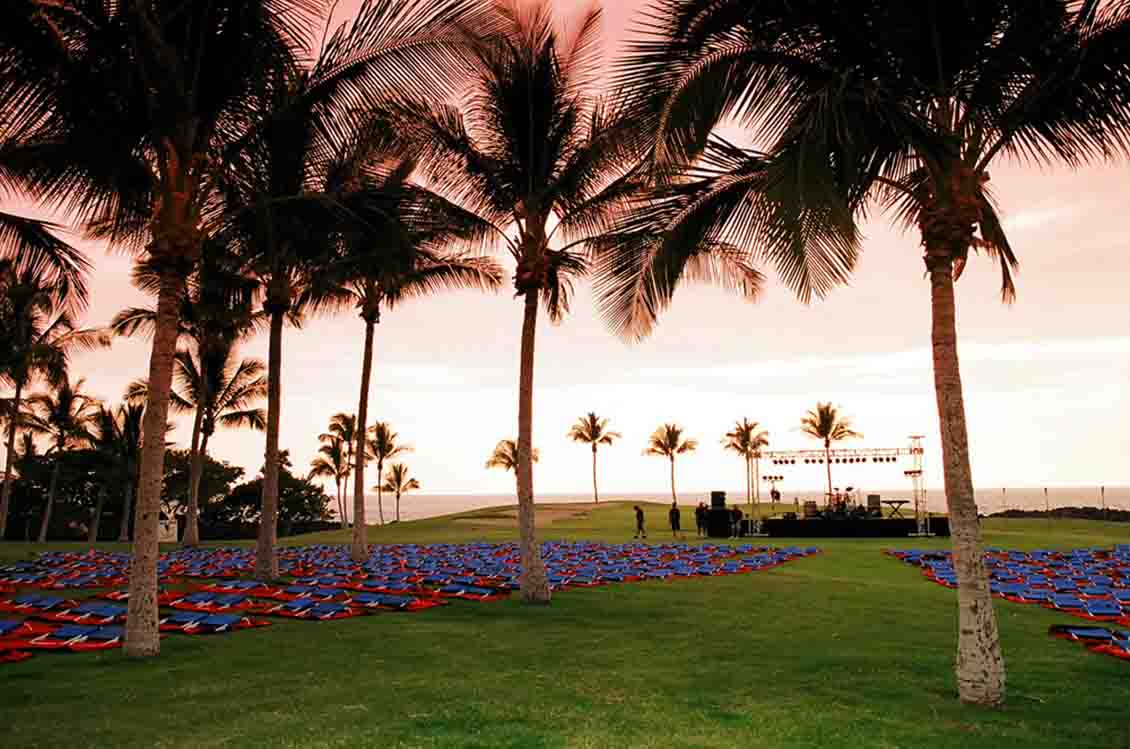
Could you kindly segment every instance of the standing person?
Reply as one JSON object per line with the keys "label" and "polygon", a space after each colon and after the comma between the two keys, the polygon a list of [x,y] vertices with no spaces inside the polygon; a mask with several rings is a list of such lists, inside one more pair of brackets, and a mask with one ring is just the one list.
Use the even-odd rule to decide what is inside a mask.
{"label": "standing person", "polygon": [[704,503],[700,501],[695,510],[696,528],[698,537],[704,537],[706,534],[706,508]]}
{"label": "standing person", "polygon": [[741,510],[735,505],[731,510],[731,521],[732,525],[731,529],[732,533],[732,537],[736,538],[740,537],[741,525],[741,521],[743,514]]}
{"label": "standing person", "polygon": [[677,503],[673,502],[669,511],[669,521],[673,536],[677,538],[681,530],[681,512],[677,505]]}
{"label": "standing person", "polygon": [[636,525],[636,533],[634,538],[646,538],[647,536],[645,528],[645,522],[643,510],[637,505],[634,506]]}

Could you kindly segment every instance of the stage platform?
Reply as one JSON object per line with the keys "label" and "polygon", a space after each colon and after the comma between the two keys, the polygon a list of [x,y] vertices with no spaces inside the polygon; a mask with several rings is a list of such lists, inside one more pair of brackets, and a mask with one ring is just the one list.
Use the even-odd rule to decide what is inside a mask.
{"label": "stage platform", "polygon": [[[918,528],[915,519],[787,519],[775,518],[762,521],[762,530],[771,538],[901,538],[917,534]],[[949,537],[948,518],[930,518],[930,535]]]}

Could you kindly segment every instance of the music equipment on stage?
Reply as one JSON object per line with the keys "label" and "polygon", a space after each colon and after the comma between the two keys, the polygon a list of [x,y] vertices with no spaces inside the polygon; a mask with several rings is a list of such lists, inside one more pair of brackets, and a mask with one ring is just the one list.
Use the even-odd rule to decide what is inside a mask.
{"label": "music equipment on stage", "polygon": [[707,536],[713,538],[729,538],[732,534],[733,519],[730,510],[723,508],[711,508],[707,514]]}
{"label": "music equipment on stage", "polygon": [[869,515],[880,516],[882,515],[881,501],[881,496],[878,494],[867,494],[867,510]]}
{"label": "music equipment on stage", "polygon": [[812,518],[818,515],[817,503],[814,501],[805,501],[803,507],[803,518]]}
{"label": "music equipment on stage", "polygon": [[720,509],[725,508],[726,499],[726,495],[725,491],[711,491],[711,509]]}

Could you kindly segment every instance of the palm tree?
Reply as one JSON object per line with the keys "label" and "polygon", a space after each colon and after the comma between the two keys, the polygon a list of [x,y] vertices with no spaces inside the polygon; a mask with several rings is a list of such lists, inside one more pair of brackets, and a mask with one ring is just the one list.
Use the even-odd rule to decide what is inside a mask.
{"label": "palm tree", "polygon": [[5,345],[0,348],[0,384],[14,389],[8,410],[5,465],[3,485],[0,489],[0,539],[5,538],[12,486],[12,476],[16,434],[23,424],[23,398],[26,390],[34,380],[41,378],[51,385],[60,385],[65,381],[70,355],[76,351],[93,349],[109,345],[108,337],[100,330],[78,328],[67,308],[60,309],[60,300],[74,294],[56,282],[47,281],[37,263],[23,268],[17,261],[0,261],[0,329],[5,330]]}
{"label": "palm tree", "polygon": [[[375,327],[380,321],[383,308],[391,309],[406,300],[452,289],[495,289],[501,284],[501,270],[493,260],[468,254],[440,251],[444,245],[454,240],[473,240],[489,232],[489,228],[475,217],[407,180],[414,162],[400,159],[391,170],[360,168],[350,189],[370,191],[370,198],[381,196],[363,212],[368,215],[364,230],[352,233],[330,273],[327,286],[313,290],[314,303],[321,308],[356,307],[365,327],[357,427],[363,434],[366,430]],[[358,562],[367,556],[364,490],[365,451],[359,451],[355,469],[352,556]],[[358,167],[374,143],[358,143]],[[374,241],[385,236],[385,242]]]}
{"label": "palm tree", "polygon": [[[679,221],[685,251],[705,236],[757,237],[772,246],[835,246],[852,258],[860,238],[854,220],[875,205],[893,210],[896,219],[920,233],[930,283],[935,387],[958,583],[959,626],[957,680],[962,701],[997,707],[1004,700],[1004,668],[984,564],[972,479],[957,344],[953,283],[965,266],[970,249],[982,249],[1000,267],[1003,300],[1012,300],[1016,259],[989,188],[989,167],[1004,156],[1075,166],[1128,151],[1130,68],[1125,50],[1130,5],[1097,0],[995,1],[973,5],[930,2],[912,5],[870,0],[850,5],[850,17],[834,3],[663,0],[650,17],[654,21],[623,66],[620,83],[634,88],[637,120],[652,134],[658,162],[677,167],[694,159],[719,121],[761,123],[757,141],[767,144],[760,177],[727,170],[706,199]],[[817,279],[838,280],[851,266],[818,270]]]}
{"label": "palm tree", "polygon": [[46,453],[55,457],[50,486],[38,536],[38,543],[45,543],[56,494],[62,456],[67,450],[90,443],[94,438],[92,432],[100,405],[97,400],[82,391],[85,382],[82,378],[73,383],[65,376],[52,391],[33,394],[28,400],[29,414],[26,425],[34,433],[48,438],[51,445]]}
{"label": "palm tree", "polygon": [[[497,243],[504,244],[515,262],[514,287],[523,304],[518,402],[518,458],[516,474],[521,545],[521,595],[526,602],[549,602],[550,594],[535,534],[533,476],[531,453],[534,354],[539,300],[554,323],[567,313],[573,280],[587,269],[580,250],[603,230],[620,197],[633,188],[631,128],[618,109],[597,97],[595,81],[600,69],[600,8],[595,6],[582,15],[573,34],[556,29],[549,0],[490,4],[494,19],[485,24],[495,30],[471,45],[472,74],[457,104],[408,107],[401,129],[416,142],[422,170],[438,190],[493,225]],[[548,225],[552,215],[558,222],[551,232]]]}
{"label": "palm tree", "polygon": [[[369,437],[367,441],[366,458],[376,460],[378,470],[378,482],[376,486],[378,493],[378,508],[380,525],[384,525],[382,495],[383,471],[384,462],[389,459],[412,450],[410,446],[398,443],[398,434],[392,430],[387,422],[378,421],[369,430]],[[359,516],[355,507],[354,524],[363,523],[363,514]],[[367,555],[367,545],[364,549],[364,554]]]}
{"label": "palm tree", "polygon": [[810,409],[800,421],[800,431],[824,442],[824,462],[828,471],[828,491],[826,503],[832,504],[832,443],[864,436],[851,429],[851,420],[840,413],[832,403],[817,403],[815,409]]}
{"label": "palm tree", "polygon": [[420,489],[421,486],[417,479],[409,476],[407,467],[400,463],[390,464],[387,476],[381,487],[385,491],[395,492],[396,502],[395,521],[400,522],[399,504],[402,493],[412,490]]}
{"label": "palm tree", "polygon": [[[205,369],[212,374],[192,383],[194,418],[190,447],[189,503],[182,543],[191,546],[199,543],[198,509],[200,484],[204,465],[204,455],[201,449],[201,435],[209,405],[214,400],[212,388],[217,386],[237,341],[245,340],[261,328],[265,317],[253,307],[254,284],[225,266],[222,246],[212,238],[204,241],[200,265],[189,279],[187,289],[181,298],[178,328],[179,339],[191,342],[203,366],[190,365],[189,370]],[[130,336],[138,334],[152,335],[156,325],[156,310],[145,308],[127,308],[115,315],[109,327],[117,335]],[[156,292],[159,288],[159,278],[155,278],[150,268],[140,265],[135,273],[135,284],[145,290]],[[187,370],[182,366],[182,352],[178,351],[174,376],[183,376]],[[173,410],[183,412],[184,399],[172,399]],[[134,393],[135,399],[148,397],[145,388]]]}
{"label": "palm tree", "polygon": [[324,442],[336,439],[342,442],[344,453],[344,465],[342,510],[340,516],[343,530],[348,523],[346,510],[348,505],[345,499],[349,494],[349,481],[354,463],[353,458],[353,452],[357,442],[357,415],[340,412],[331,417],[327,433],[320,434],[318,439]]}
{"label": "palm tree", "polygon": [[343,530],[346,526],[344,500],[342,492],[342,480],[348,478],[349,470],[349,464],[346,455],[346,449],[342,439],[332,435],[324,434],[319,437],[322,441],[317,454],[311,462],[311,468],[307,477],[309,481],[318,478],[332,478],[335,484],[338,516]]}
{"label": "palm tree", "polygon": [[815,408],[808,411],[801,421],[801,431],[815,439],[822,440],[824,445],[828,487],[826,503],[831,503],[833,490],[832,486],[830,449],[832,443],[851,438],[859,438],[863,435],[852,430],[850,420],[840,414],[836,408],[830,403],[818,402]]}
{"label": "palm tree", "polygon": [[668,458],[670,462],[670,470],[672,503],[678,502],[675,487],[675,462],[676,456],[695,451],[698,445],[697,440],[683,437],[683,428],[673,423],[666,423],[656,429],[649,438],[648,446],[642,454],[652,456],[663,456]]}
{"label": "palm tree", "polygon": [[[235,346],[221,338],[197,356],[187,349],[178,350],[175,359],[175,386],[170,395],[172,408],[177,412],[195,414],[190,455],[190,484],[183,544],[190,547],[199,544],[199,484],[207,454],[209,440],[218,426],[231,429],[246,428],[263,431],[265,424],[265,415],[262,409],[252,405],[266,396],[265,366],[259,359],[246,358],[237,363]],[[126,398],[134,402],[144,401],[147,395],[147,383],[139,381],[130,385]]]}
{"label": "palm tree", "polygon": [[[759,461],[761,450],[769,444],[767,431],[760,429],[758,422],[751,422],[746,417],[736,423],[730,431],[726,433],[722,441],[724,449],[732,451],[744,458],[746,473],[747,502],[751,507],[751,512],[756,499],[759,503],[759,483],[756,479],[759,473]],[[756,485],[758,490],[755,494],[753,490]]]}
{"label": "palm tree", "polygon": [[318,275],[331,272],[344,246],[362,241],[377,245],[398,239],[387,231],[388,195],[375,190],[371,176],[389,172],[386,163],[396,137],[381,106],[407,96],[442,97],[454,89],[462,64],[462,37],[454,33],[456,21],[473,23],[478,7],[472,0],[365,0],[353,22],[343,24],[319,51],[310,50],[311,65],[295,66],[278,75],[261,99],[264,112],[241,129],[233,147],[225,154],[223,174],[217,178],[223,197],[219,234],[243,262],[246,273],[260,283],[270,326],[268,366],[268,409],[262,507],[256,551],[256,573],[261,577],[278,577],[277,534],[282,328],[285,317],[296,318],[302,305],[317,297]]}
{"label": "palm tree", "polygon": [[9,131],[21,134],[6,158],[6,173],[31,193],[65,209],[96,236],[143,253],[160,277],[156,326],[149,368],[150,397],[147,403],[125,650],[132,657],[159,653],[156,570],[159,503],[162,489],[166,426],[176,341],[178,302],[184,283],[200,256],[209,174],[235,124],[251,118],[276,70],[294,67],[296,41],[308,36],[311,4],[305,0],[227,0],[186,4],[176,0],[125,3],[57,3],[21,2],[5,4],[3,19],[21,29],[21,35],[5,34],[0,42],[6,64],[0,74],[0,89],[22,92],[2,104]]}
{"label": "palm tree", "polygon": [[[485,467],[489,469],[500,468],[504,470],[517,472],[518,466],[518,450],[517,441],[510,439],[503,439],[497,443],[491,455],[486,462]],[[536,463],[539,459],[539,452],[535,447],[531,453],[531,460]]]}
{"label": "palm tree", "polygon": [[590,412],[580,418],[571,428],[567,436],[575,442],[589,444],[592,452],[592,474],[594,503],[598,503],[597,474],[597,453],[599,445],[612,445],[615,439],[622,437],[619,432],[608,430],[608,419],[598,417],[594,412]]}
{"label": "palm tree", "polygon": [[92,544],[98,538],[102,512],[109,487],[118,481],[124,493],[119,532],[119,542],[128,542],[133,491],[136,480],[142,441],[143,403],[129,403],[127,394],[127,402],[112,410],[102,405],[96,415],[93,432],[93,446],[101,456],[105,466],[106,480],[100,490],[89,533],[88,539]]}

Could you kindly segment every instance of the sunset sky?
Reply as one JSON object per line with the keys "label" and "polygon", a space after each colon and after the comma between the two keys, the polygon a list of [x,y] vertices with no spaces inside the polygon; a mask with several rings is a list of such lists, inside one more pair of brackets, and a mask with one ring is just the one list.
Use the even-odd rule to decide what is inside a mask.
{"label": "sunset sky", "polygon": [[[903,447],[909,434],[926,434],[928,485],[942,485],[929,348],[929,295],[917,240],[877,216],[866,226],[867,242],[852,284],[809,306],[800,305],[774,278],[761,302],[752,306],[708,287],[684,287],[650,340],[629,346],[610,335],[596,315],[587,284],[580,285],[572,314],[557,328],[542,319],[537,344],[534,412],[537,491],[582,493],[590,488],[589,451],[564,437],[573,420],[588,409],[608,417],[624,439],[601,453],[603,492],[664,491],[668,478],[665,461],[640,455],[648,435],[662,421],[676,421],[701,442],[698,452],[679,460],[678,479],[682,492],[742,485],[740,460],[723,452],[718,441],[734,420],[749,416],[770,431],[772,449],[815,448],[797,429],[801,415],[819,399],[839,404],[866,437],[852,446]],[[1018,302],[1008,307],[999,302],[997,268],[986,258],[974,258],[957,288],[958,322],[975,485],[986,486],[1130,485],[1130,400],[1125,396],[1130,378],[1130,240],[1125,229],[1127,165],[1099,165],[1076,172],[1002,163],[991,174],[1011,239],[1021,259]],[[427,491],[512,493],[513,476],[482,467],[496,441],[516,435],[520,303],[505,290],[496,295],[457,293],[410,303],[384,315],[377,331],[370,417],[388,421],[415,450],[405,461]],[[304,469],[331,413],[356,410],[363,329],[355,315],[310,320],[304,329],[284,333],[282,445]],[[129,381],[145,375],[150,342],[119,339],[110,351],[78,356],[72,368],[96,395],[116,402]],[[96,261],[87,325],[105,324],[123,306],[153,303],[129,284],[130,259],[97,244],[80,243]],[[262,462],[263,436],[257,432],[217,433],[211,454],[256,472]],[[885,487],[903,485],[902,466],[856,468],[842,483]],[[639,0],[622,0],[607,7],[604,27],[611,55]],[[820,487],[821,469],[791,467],[785,477],[789,488]],[[265,336],[244,347],[243,355],[267,358]],[[186,446],[191,423],[185,418],[173,438]]]}

